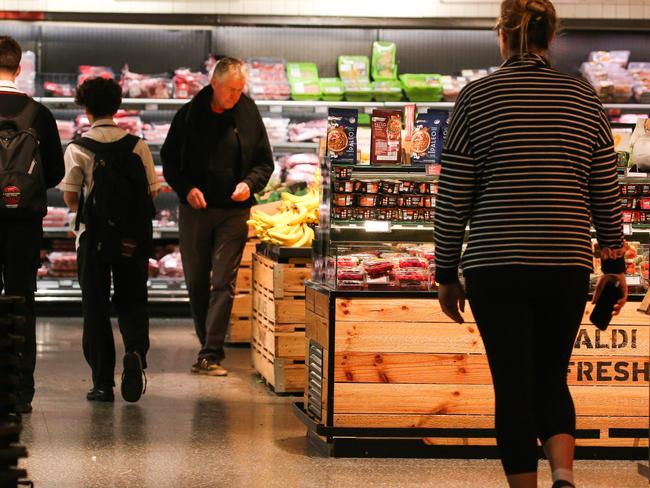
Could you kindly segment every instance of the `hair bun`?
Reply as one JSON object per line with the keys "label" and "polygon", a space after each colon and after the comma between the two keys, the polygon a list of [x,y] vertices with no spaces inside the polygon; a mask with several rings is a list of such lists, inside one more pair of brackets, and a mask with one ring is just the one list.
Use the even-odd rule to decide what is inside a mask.
{"label": "hair bun", "polygon": [[548,8],[545,1],[538,0],[529,0],[525,6],[526,10],[538,14],[547,14]]}

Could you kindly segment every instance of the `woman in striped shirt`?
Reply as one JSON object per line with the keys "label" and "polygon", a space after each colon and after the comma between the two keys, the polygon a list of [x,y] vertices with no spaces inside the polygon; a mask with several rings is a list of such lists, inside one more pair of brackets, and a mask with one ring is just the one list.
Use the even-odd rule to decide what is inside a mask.
{"label": "woman in striped shirt", "polygon": [[[503,0],[498,29],[504,65],[492,75],[469,84],[459,96],[452,118],[442,160],[435,233],[440,305],[445,313],[461,324],[465,297],[457,275],[462,262],[467,295],[486,349],[494,385],[497,441],[510,487],[535,487],[537,483],[537,439],[541,440],[553,471],[554,488],[574,486],[572,469],[575,438],[575,410],[566,379],[571,352],[584,311],[592,265],[591,224],[595,227],[600,248],[620,256],[623,243],[620,199],[616,171],[616,157],[607,116],[592,88],[584,82],[551,69],[546,53],[555,33],[558,18],[549,0]],[[625,294],[615,308],[619,311],[626,299],[623,257],[602,262],[605,274],[599,282],[595,299],[607,281],[618,281]],[[468,223],[470,228],[467,247],[461,259],[461,248]]]}

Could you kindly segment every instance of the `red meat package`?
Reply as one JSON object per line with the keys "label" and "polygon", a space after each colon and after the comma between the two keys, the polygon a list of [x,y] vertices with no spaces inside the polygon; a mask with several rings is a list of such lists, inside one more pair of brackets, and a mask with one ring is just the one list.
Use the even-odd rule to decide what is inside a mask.
{"label": "red meat package", "polygon": [[77,85],[81,85],[86,79],[92,78],[96,78],[100,77],[110,79],[114,79],[115,77],[114,73],[111,68],[103,66],[97,66],[81,65],[78,69],[79,75],[78,73]]}
{"label": "red meat package", "polygon": [[171,253],[166,255],[160,259],[159,264],[159,276],[164,277],[168,277],[181,278],[184,276],[181,255],[179,251],[175,251]]}
{"label": "red meat package", "polygon": [[75,132],[75,122],[66,120],[56,120],[57,127],[59,134],[60,139],[63,141],[68,141],[74,138]]}
{"label": "red meat package", "polygon": [[371,164],[400,164],[401,160],[401,132],[402,128],[401,115],[401,111],[383,110],[374,110],[371,117]]}
{"label": "red meat package", "polygon": [[122,70],[122,75],[120,83],[124,97],[133,98],[141,98],[166,99],[170,98],[171,83],[168,77],[164,74],[148,75],[131,72],[127,63]]}
{"label": "red meat package", "polygon": [[174,98],[179,99],[186,99],[194,97],[199,91],[209,83],[208,75],[200,72],[193,72],[186,68],[180,68],[175,70],[173,80],[174,94]]}

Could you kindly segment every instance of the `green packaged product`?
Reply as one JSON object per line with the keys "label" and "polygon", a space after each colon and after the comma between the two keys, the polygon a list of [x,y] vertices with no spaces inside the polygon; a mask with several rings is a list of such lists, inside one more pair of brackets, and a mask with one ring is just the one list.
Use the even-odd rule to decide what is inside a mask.
{"label": "green packaged product", "polygon": [[368,101],[372,101],[373,97],[373,93],[372,86],[369,81],[359,81],[355,82],[344,82],[345,90],[345,96],[346,100],[351,101],[361,102]]}
{"label": "green packaged product", "polygon": [[349,81],[369,81],[369,60],[367,56],[359,56],[343,55],[338,57],[338,64],[339,76],[344,82]]}
{"label": "green packaged product", "polygon": [[293,81],[290,83],[291,89],[291,99],[298,101],[312,101],[319,100],[321,96],[321,90],[319,80],[313,81]]}
{"label": "green packaged product", "polygon": [[442,101],[443,93],[441,81],[441,76],[437,74],[401,74],[400,78],[404,92],[409,100],[415,102],[437,102]]}
{"label": "green packaged product", "polygon": [[373,82],[372,87],[373,88],[374,100],[381,102],[385,102],[392,101],[397,102],[402,100],[403,93],[402,90],[402,86],[400,82],[395,80],[390,81],[379,81]]}
{"label": "green packaged product", "polygon": [[396,46],[394,42],[377,41],[373,42],[372,63],[372,78],[376,81],[388,81],[397,79]]}
{"label": "green packaged product", "polygon": [[342,81],[338,78],[320,78],[321,99],[325,101],[339,101],[343,100],[344,96],[345,87]]}
{"label": "green packaged product", "polygon": [[286,64],[287,77],[290,82],[297,81],[318,81],[318,69],[315,63],[297,62],[291,62]]}

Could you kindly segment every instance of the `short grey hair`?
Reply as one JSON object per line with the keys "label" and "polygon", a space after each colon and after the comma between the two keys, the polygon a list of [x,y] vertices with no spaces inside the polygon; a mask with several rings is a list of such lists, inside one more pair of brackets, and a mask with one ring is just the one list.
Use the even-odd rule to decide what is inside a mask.
{"label": "short grey hair", "polygon": [[212,79],[220,80],[229,75],[233,77],[246,80],[248,76],[248,70],[245,62],[241,59],[229,57],[225,57],[218,60],[212,75]]}

